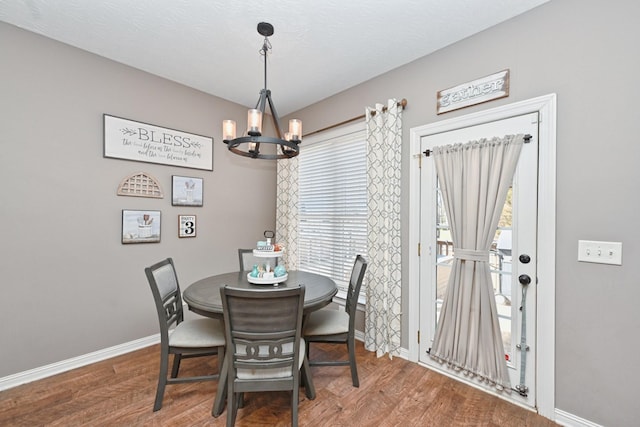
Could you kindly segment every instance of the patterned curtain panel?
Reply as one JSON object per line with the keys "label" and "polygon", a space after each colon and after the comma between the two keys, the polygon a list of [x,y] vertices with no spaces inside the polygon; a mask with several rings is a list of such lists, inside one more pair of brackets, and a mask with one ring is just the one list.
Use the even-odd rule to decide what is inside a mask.
{"label": "patterned curtain panel", "polygon": [[456,370],[460,370],[481,380],[487,381],[498,389],[511,389],[495,301],[493,285],[489,268],[489,253],[508,190],[511,184],[524,139],[522,135],[485,139],[464,144],[437,146],[432,151],[454,246],[454,260],[430,356]]}
{"label": "patterned curtain panel", "polygon": [[368,267],[365,279],[367,300],[365,318],[365,348],[376,353],[378,357],[388,353],[390,357],[399,354],[401,334],[401,230],[400,223],[401,171],[402,111],[396,99],[390,99],[383,113],[383,104],[377,104],[374,109],[366,108],[368,182],[368,251],[367,255]]}
{"label": "patterned curtain panel", "polygon": [[284,246],[285,250],[282,259],[287,270],[296,270],[299,268],[297,243],[298,239],[297,233],[298,227],[298,157],[288,159],[277,160],[277,194],[276,217],[276,242]]}

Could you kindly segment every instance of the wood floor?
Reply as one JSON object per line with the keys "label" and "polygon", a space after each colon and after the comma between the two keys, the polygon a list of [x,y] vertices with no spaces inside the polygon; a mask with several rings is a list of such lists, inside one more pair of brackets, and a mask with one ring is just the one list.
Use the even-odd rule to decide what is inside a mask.
{"label": "wood floor", "polygon": [[[348,367],[312,367],[317,398],[309,401],[300,389],[299,426],[554,426],[551,421],[507,402],[401,358],[376,358],[375,354],[364,350],[362,343],[358,343],[359,389],[352,386]],[[212,418],[211,413],[217,382],[168,385],[162,410],[152,413],[159,365],[158,345],[1,392],[0,397],[0,426],[225,426],[227,410],[218,418]],[[236,426],[286,426],[290,424],[290,395],[285,392],[247,394],[244,407],[239,410]],[[206,373],[217,368],[214,359],[185,360],[181,369],[186,373]],[[345,353],[341,346],[321,344],[311,350],[312,358],[328,358]]]}

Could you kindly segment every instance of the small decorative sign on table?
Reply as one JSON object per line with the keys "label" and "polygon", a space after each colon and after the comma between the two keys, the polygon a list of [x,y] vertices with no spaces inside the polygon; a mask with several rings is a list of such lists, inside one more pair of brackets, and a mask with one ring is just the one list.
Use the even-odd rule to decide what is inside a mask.
{"label": "small decorative sign on table", "polygon": [[179,229],[179,235],[178,233],[179,238],[192,237],[196,237],[196,215],[178,215]]}
{"label": "small decorative sign on table", "polygon": [[213,138],[180,131],[125,119],[104,114],[104,157],[121,159],[206,170],[213,171]]}
{"label": "small decorative sign on table", "polygon": [[437,92],[437,114],[441,114],[447,112],[474,105],[493,100],[509,96],[509,69],[441,91]]}

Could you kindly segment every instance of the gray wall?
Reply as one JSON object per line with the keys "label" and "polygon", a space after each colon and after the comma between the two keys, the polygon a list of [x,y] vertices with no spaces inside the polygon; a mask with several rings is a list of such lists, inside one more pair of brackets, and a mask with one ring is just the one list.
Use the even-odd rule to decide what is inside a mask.
{"label": "gray wall", "polygon": [[[141,267],[167,255],[175,256],[183,284],[206,274],[223,271],[235,262],[235,247],[250,243],[274,222],[275,185],[253,189],[252,181],[275,181],[271,167],[230,157],[219,140],[220,121],[226,114],[241,117],[245,109],[102,59],[0,24],[0,94],[1,193],[0,220],[3,255],[0,262],[3,294],[0,377],[6,375],[149,335],[156,331],[150,297]],[[607,427],[635,425],[637,409],[629,386],[640,383],[637,367],[640,289],[637,285],[640,267],[633,259],[639,254],[640,226],[637,221],[640,145],[638,111],[640,64],[636,44],[640,37],[640,4],[630,0],[606,1],[553,0],[539,8],[296,113],[304,122],[308,132],[363,113],[363,107],[393,97],[409,99],[404,119],[403,171],[409,171],[409,128],[554,92],[558,94],[557,162],[556,408]],[[105,112],[215,137],[214,173],[102,159],[101,114]],[[171,174],[205,176],[205,206],[196,210],[200,224],[196,240],[178,241],[171,221],[183,209],[171,208],[170,201],[116,197],[115,190],[122,176],[141,169],[158,177],[167,189]],[[439,116],[435,114],[436,92],[507,68],[511,70],[510,97]],[[161,208],[164,214],[163,241],[158,245],[119,245],[120,210],[124,208]],[[578,239],[623,241],[623,266],[577,263]],[[403,253],[408,257],[408,193],[403,194]],[[256,211],[248,201],[253,198],[270,208]]]}
{"label": "gray wall", "polygon": [[[363,106],[382,102],[391,97],[409,99],[404,115],[403,188],[408,188],[410,128],[550,93],[558,94],[557,160],[556,361],[556,408],[599,424],[610,426],[637,425],[635,396],[628,387],[640,383],[640,374],[637,368],[640,345],[636,338],[640,327],[639,288],[640,264],[634,261],[639,254],[640,225],[636,218],[640,203],[637,186],[640,181],[640,144],[636,141],[640,131],[638,111],[640,64],[637,43],[640,38],[640,3],[632,1],[602,1],[554,0],[541,7],[296,113],[309,132],[363,113]],[[508,98],[438,116],[435,112],[437,91],[503,70],[511,69],[511,90]],[[623,266],[577,263],[577,243],[578,239],[623,241]],[[403,275],[408,278],[408,195],[405,191],[403,202]],[[404,313],[407,308],[405,279]],[[409,346],[405,334],[402,347]],[[405,316],[402,329],[408,330]]]}
{"label": "gray wall", "polygon": [[[157,317],[143,268],[170,255],[174,258],[183,287],[200,277],[237,268],[237,247],[252,247],[266,229],[275,228],[275,163],[254,161],[231,154],[221,140],[221,119],[246,115],[245,108],[14,27],[0,22],[0,197],[0,275],[2,294],[0,316],[0,378],[158,333]],[[102,113],[106,113],[214,138],[214,172],[103,158]],[[161,243],[121,245],[121,209],[159,209],[162,213]],[[204,204],[203,208],[171,207],[171,175],[204,177]],[[157,178],[165,193],[164,199],[116,196],[116,190],[123,177],[141,170]],[[179,239],[177,235],[177,214],[197,214],[198,225],[196,238]]]}

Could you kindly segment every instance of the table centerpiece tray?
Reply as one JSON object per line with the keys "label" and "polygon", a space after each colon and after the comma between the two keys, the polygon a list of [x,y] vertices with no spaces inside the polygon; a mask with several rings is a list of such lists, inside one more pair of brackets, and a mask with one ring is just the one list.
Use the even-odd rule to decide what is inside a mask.
{"label": "table centerpiece tray", "polygon": [[278,257],[282,256],[283,251],[267,251],[254,249],[252,254],[256,257],[262,257],[267,258]]}
{"label": "table centerpiece tray", "polygon": [[247,279],[251,284],[262,285],[272,285],[276,286],[281,283],[287,280],[288,274],[278,277],[268,278],[252,277],[249,272],[247,275]]}

